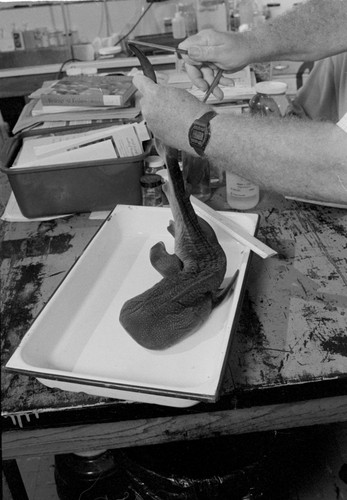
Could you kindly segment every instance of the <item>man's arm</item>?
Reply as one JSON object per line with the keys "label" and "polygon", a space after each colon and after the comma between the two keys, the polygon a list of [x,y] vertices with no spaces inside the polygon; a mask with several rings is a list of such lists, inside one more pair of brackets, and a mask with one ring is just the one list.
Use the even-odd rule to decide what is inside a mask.
{"label": "man's arm", "polygon": [[317,122],[290,117],[282,119],[221,114],[211,120],[211,138],[205,152],[212,164],[221,169],[230,170],[250,180],[264,189],[301,198],[347,204],[347,134],[336,125],[328,122]]}
{"label": "man's arm", "polygon": [[[345,132],[332,123],[303,120],[293,117],[279,119],[229,114],[220,114],[211,120],[211,137],[205,152],[211,163],[222,170],[229,170],[246,178],[263,188],[285,194],[303,198],[347,204],[347,137]],[[188,130],[193,121],[212,108],[202,103],[184,90],[155,84],[143,75],[135,75],[133,82],[142,94],[141,103],[142,113],[155,137],[168,145],[197,155],[188,143]]]}
{"label": "man's arm", "polygon": [[[301,61],[312,61],[324,58],[347,50],[347,0],[308,0],[274,19],[263,23],[253,30],[241,33],[229,32],[219,32],[212,30],[204,30],[188,38],[179,45],[188,51],[188,57],[184,56],[187,72],[194,84],[202,90],[206,91],[213,78],[212,70],[203,64],[209,62],[227,71],[234,72],[251,63],[271,61],[281,59]],[[222,98],[221,90],[217,87],[214,93],[217,98]],[[223,76],[220,83],[228,86],[228,79]]]}
{"label": "man's arm", "polygon": [[261,25],[252,32],[249,32],[251,50],[249,62],[258,62],[282,59],[301,61],[313,61],[346,51],[347,47],[347,0],[309,0],[286,12],[282,15]]}

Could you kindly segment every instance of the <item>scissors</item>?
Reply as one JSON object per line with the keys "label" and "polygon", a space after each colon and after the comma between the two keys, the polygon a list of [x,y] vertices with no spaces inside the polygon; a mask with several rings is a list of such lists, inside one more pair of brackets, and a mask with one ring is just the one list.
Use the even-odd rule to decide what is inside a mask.
{"label": "scissors", "polygon": [[[145,46],[158,49],[176,53],[179,54],[183,54],[187,55],[188,51],[184,49],[154,43],[134,40],[131,40],[131,46],[136,45]],[[209,88],[205,94],[202,102],[205,103],[219,82],[223,72],[223,70],[219,68]],[[134,49],[130,46],[131,50]],[[129,46],[129,41],[128,44]]]}

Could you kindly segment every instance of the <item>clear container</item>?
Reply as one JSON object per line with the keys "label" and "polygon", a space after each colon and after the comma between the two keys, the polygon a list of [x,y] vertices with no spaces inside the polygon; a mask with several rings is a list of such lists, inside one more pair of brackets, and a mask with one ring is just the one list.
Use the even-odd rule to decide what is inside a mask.
{"label": "clear container", "polygon": [[203,29],[212,28],[218,31],[225,31],[229,30],[230,23],[229,0],[196,0],[196,5],[197,27],[198,31],[201,31]]}
{"label": "clear container", "polygon": [[264,116],[274,116],[283,117],[290,113],[292,109],[292,105],[290,100],[286,94],[287,88],[287,83],[276,81],[263,81],[255,84],[256,94],[251,99],[249,104],[251,113],[252,115],[258,114]]}
{"label": "clear container", "polygon": [[186,36],[190,36],[197,33],[197,21],[195,3],[193,3],[193,0],[182,0],[178,5],[179,10],[182,14],[185,20],[185,24]]}
{"label": "clear container", "polygon": [[155,174],[146,174],[140,178],[140,182],[142,195],[142,206],[162,206],[162,179],[159,175]]}
{"label": "clear container", "polygon": [[260,194],[259,187],[255,185],[249,181],[237,175],[230,172],[226,172],[226,194],[227,202],[230,208],[241,210],[246,210],[254,208],[258,203],[260,198]]}
{"label": "clear container", "polygon": [[208,160],[206,158],[196,157],[182,151],[182,168],[183,176],[188,193],[203,201],[207,201],[211,197],[210,174],[210,168]]}

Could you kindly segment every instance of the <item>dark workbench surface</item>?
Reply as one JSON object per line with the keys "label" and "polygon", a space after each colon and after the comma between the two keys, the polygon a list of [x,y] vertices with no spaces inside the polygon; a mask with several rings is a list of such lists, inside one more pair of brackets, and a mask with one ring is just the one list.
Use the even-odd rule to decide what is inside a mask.
{"label": "dark workbench surface", "polygon": [[[258,238],[278,252],[277,256],[266,260],[253,256],[239,324],[226,371],[221,400],[216,404],[200,404],[190,409],[174,409],[145,404],[124,402],[47,388],[34,378],[2,371],[2,415],[5,428],[55,426],[84,422],[130,419],[208,412],[340,395],[345,393],[345,377],[347,373],[347,214],[345,210],[312,205],[286,200],[282,197],[265,194],[256,210],[261,216]],[[1,222],[2,240],[2,369],[22,338],[33,320],[79,256],[102,222],[89,219],[89,213],[43,222]],[[214,193],[211,206],[225,210],[224,192],[221,188]]]}

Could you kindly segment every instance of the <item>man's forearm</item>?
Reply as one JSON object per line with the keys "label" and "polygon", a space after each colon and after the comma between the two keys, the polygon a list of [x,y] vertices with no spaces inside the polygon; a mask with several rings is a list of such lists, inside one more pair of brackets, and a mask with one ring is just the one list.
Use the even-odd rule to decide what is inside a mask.
{"label": "man's forearm", "polygon": [[287,195],[332,202],[347,203],[347,135],[336,125],[329,123],[321,123],[291,118],[279,120],[229,115],[221,114],[211,121],[211,138],[205,152],[212,164],[223,170],[229,170],[250,180],[264,189],[271,190]]}
{"label": "man's forearm", "polygon": [[244,33],[250,47],[251,60],[249,62],[260,62],[281,59],[304,61],[312,61],[324,58],[347,50],[347,0],[309,0],[273,20],[268,21],[253,31]]}

